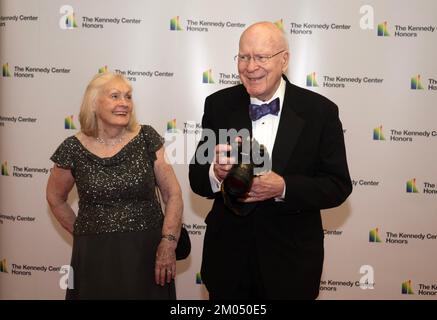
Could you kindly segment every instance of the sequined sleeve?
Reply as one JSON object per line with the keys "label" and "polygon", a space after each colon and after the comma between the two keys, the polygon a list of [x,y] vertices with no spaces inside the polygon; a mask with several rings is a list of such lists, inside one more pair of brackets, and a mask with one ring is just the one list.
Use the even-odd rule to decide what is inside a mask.
{"label": "sequined sleeve", "polygon": [[155,162],[156,158],[156,151],[158,151],[164,144],[164,138],[152,127],[148,125],[143,125],[142,129],[143,133],[143,137],[144,137],[147,148],[147,151],[149,155]]}
{"label": "sequined sleeve", "polygon": [[74,160],[73,156],[74,152],[74,146],[73,137],[68,137],[70,138],[65,139],[58,147],[50,159],[58,166],[65,169],[74,169]]}

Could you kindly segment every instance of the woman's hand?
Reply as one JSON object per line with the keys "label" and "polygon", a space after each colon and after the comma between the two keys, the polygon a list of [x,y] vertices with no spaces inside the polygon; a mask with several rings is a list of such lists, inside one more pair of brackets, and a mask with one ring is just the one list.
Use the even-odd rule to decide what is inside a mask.
{"label": "woman's hand", "polygon": [[164,286],[165,282],[169,283],[175,278],[176,272],[176,257],[175,250],[177,245],[176,241],[165,239],[163,237],[157,249],[156,255],[155,268],[155,280],[158,285]]}

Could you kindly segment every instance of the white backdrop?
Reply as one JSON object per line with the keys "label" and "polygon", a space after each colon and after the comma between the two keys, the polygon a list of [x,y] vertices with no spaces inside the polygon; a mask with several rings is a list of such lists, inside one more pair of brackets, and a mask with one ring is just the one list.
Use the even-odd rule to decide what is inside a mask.
{"label": "white backdrop", "polygon": [[[45,188],[51,163],[49,157],[65,137],[75,134],[80,127],[77,118],[83,93],[90,78],[102,68],[124,73],[132,82],[139,121],[150,124],[168,139],[179,160],[174,166],[182,187],[185,206],[184,221],[191,234],[193,249],[189,260],[178,262],[177,293],[179,299],[208,299],[199,274],[206,214],[212,203],[195,195],[189,189],[187,159],[191,158],[199,132],[204,100],[207,95],[238,82],[235,57],[241,32],[253,22],[264,20],[275,22],[287,35],[290,42],[291,60],[288,77],[295,84],[323,94],[338,104],[344,128],[349,164],[354,186],[353,194],[341,207],[323,212],[326,254],[320,299],[436,299],[437,295],[437,172],[435,162],[437,142],[436,110],[437,80],[437,4],[434,0],[408,1],[276,0],[268,1],[188,1],[98,0],[93,1],[21,0],[0,0],[0,62],[2,66],[0,81],[0,160],[2,168],[0,179],[0,299],[63,299],[65,292],[60,286],[60,266],[69,264],[72,240],[52,217],[45,200]],[[68,200],[77,210],[77,194],[73,192]],[[177,136],[177,144],[170,141]]]}

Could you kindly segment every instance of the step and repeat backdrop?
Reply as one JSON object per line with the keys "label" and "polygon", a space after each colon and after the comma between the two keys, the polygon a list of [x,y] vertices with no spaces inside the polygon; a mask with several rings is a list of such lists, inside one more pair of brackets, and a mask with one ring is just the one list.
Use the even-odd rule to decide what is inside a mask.
{"label": "step and repeat backdrop", "polygon": [[[107,0],[84,1],[74,0],[0,0],[0,61],[2,68],[0,81],[0,299],[63,299],[65,294],[65,266],[70,260],[72,239],[51,215],[45,199],[45,188],[52,163],[49,158],[62,140],[79,131],[78,113],[84,89],[94,74],[108,70],[125,75],[132,83],[137,115],[141,123],[150,124],[167,139],[167,152],[183,189],[184,223],[192,238],[192,255],[186,260],[178,262],[177,295],[179,299],[208,299],[208,294],[199,274],[206,215],[212,203],[192,193],[188,181],[188,165],[200,135],[204,98],[213,92],[240,83],[234,58],[237,53],[239,36],[246,27],[257,21],[271,21],[284,31],[290,43],[291,60],[287,75],[293,83],[326,96],[338,104],[343,125],[354,192],[341,207],[323,211],[326,255],[319,299],[437,299],[437,88],[437,4],[434,0],[406,1],[393,0],[381,1],[305,0],[239,1],[224,0],[215,2],[196,0],[179,1]],[[77,211],[78,194],[74,190],[68,200]]]}

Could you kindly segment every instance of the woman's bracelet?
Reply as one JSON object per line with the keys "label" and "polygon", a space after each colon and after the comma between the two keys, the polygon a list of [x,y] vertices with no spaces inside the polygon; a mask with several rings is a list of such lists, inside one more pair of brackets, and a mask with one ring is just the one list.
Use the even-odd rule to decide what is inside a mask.
{"label": "woman's bracelet", "polygon": [[173,241],[177,242],[177,238],[172,234],[164,234],[160,237],[163,238],[164,238],[170,241]]}

